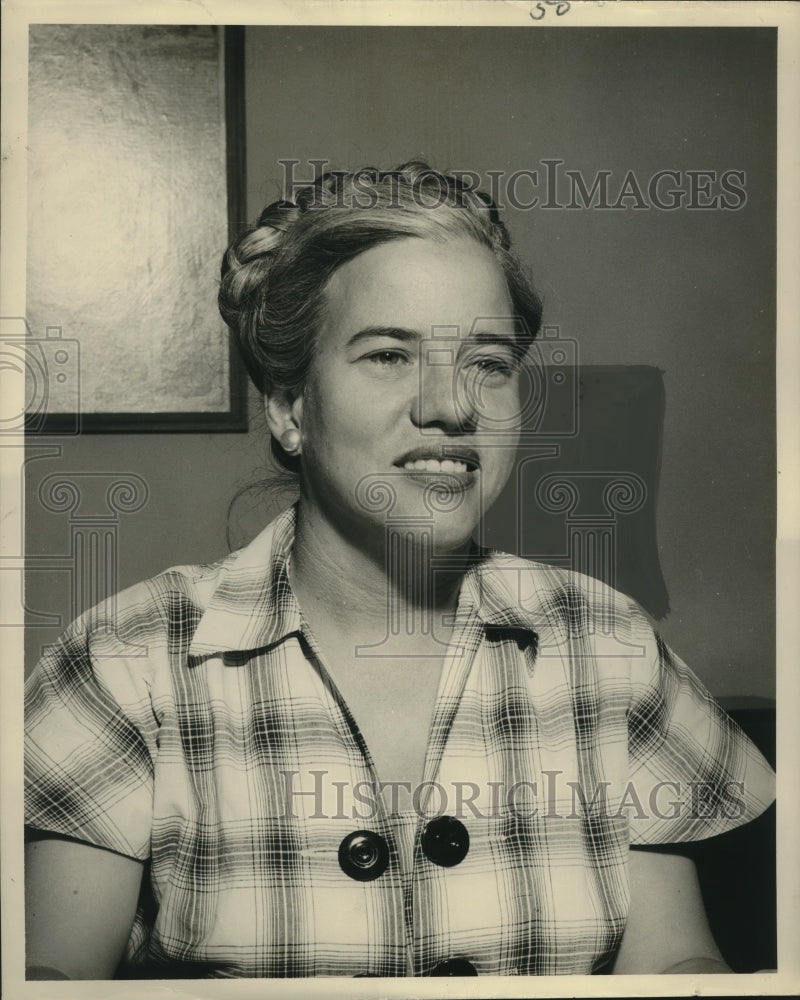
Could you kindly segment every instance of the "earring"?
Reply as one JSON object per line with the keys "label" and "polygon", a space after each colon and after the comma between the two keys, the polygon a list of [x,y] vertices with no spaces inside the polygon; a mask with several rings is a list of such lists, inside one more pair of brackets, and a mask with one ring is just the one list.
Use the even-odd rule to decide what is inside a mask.
{"label": "earring", "polygon": [[286,453],[290,455],[296,455],[300,453],[301,437],[300,431],[294,428],[288,428],[280,437],[280,442],[281,446]]}

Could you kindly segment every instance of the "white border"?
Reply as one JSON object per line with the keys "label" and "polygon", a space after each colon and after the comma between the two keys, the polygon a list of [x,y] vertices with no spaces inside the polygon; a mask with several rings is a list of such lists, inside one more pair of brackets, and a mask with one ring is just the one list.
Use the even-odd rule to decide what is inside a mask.
{"label": "white border", "polygon": [[[527,997],[533,993],[551,996],[787,995],[800,992],[800,815],[796,783],[791,773],[799,758],[796,713],[800,706],[800,671],[796,664],[800,638],[800,462],[800,384],[800,290],[798,110],[800,106],[800,5],[795,2],[590,2],[573,0],[570,11],[559,18],[551,7],[540,23],[549,27],[590,26],[774,26],[779,29],[778,336],[778,644],[779,974],[716,976],[544,977],[540,980],[490,977],[473,980],[281,980],[25,983],[23,977],[22,919],[23,907],[20,723],[22,695],[22,635],[5,636],[0,711],[0,786],[3,808],[1,889],[3,992],[7,998],[151,997],[165,994],[178,997],[348,996],[353,997]],[[30,23],[174,23],[393,25],[508,25],[536,31],[535,0],[315,0],[142,0],[128,4],[112,0],[65,3],[60,0],[3,2],[2,63],[2,235],[0,245],[0,312],[4,315],[25,315],[27,27]],[[3,505],[0,540],[4,553],[21,537],[20,482],[21,452],[6,439],[0,452]],[[15,575],[0,574],[0,601],[18,602]]]}

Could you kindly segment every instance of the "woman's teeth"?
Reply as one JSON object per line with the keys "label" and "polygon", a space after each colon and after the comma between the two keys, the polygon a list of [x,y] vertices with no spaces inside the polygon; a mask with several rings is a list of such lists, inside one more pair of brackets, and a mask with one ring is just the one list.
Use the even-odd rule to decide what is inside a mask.
{"label": "woman's teeth", "polygon": [[411,471],[444,472],[447,473],[463,473],[468,471],[468,467],[466,463],[459,460],[455,460],[447,459],[441,460],[432,459],[420,459],[408,461],[404,463],[404,469]]}

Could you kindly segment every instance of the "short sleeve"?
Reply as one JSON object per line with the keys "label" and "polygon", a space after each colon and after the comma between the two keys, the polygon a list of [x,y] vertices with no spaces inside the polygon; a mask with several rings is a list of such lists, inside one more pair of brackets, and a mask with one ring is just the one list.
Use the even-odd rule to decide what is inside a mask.
{"label": "short sleeve", "polygon": [[631,702],[628,713],[629,784],[625,791],[632,845],[640,845],[694,841],[720,834],[756,818],[774,801],[775,776],[767,761],[735,721],[728,716],[684,662],[646,625],[649,640],[633,674]]}
{"label": "short sleeve", "polygon": [[78,620],[46,651],[25,685],[25,824],[39,830],[58,833],[143,860],[149,857],[153,794],[153,761],[156,733],[146,680],[125,658],[95,651],[86,618]]}

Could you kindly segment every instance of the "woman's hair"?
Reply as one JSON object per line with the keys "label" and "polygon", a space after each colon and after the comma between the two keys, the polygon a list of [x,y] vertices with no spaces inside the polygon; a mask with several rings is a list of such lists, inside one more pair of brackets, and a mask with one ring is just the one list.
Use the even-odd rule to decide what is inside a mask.
{"label": "woman's hair", "polygon": [[[221,315],[233,333],[251,379],[262,394],[282,392],[291,400],[301,393],[306,379],[324,309],[324,288],[334,271],[373,246],[408,237],[436,239],[471,237],[494,253],[505,275],[519,330],[520,353],[524,353],[538,332],[541,319],[541,302],[510,249],[510,237],[489,196],[420,162],[409,162],[389,172],[366,167],[353,173],[328,172],[297,193],[295,202],[278,201],[265,208],[255,225],[229,248],[223,258],[218,301]],[[294,470],[297,463],[272,441],[273,454],[286,469]]]}

